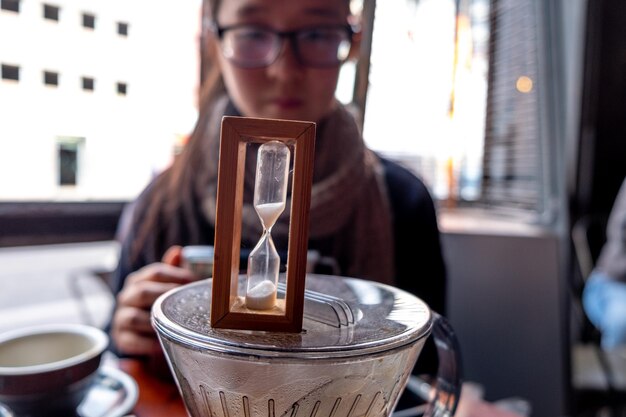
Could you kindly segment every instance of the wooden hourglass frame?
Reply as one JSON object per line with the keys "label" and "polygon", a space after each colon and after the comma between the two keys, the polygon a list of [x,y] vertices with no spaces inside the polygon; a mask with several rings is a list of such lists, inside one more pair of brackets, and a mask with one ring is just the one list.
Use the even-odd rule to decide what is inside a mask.
{"label": "wooden hourglass frame", "polygon": [[[308,235],[308,221],[313,168],[315,133],[315,123],[307,122],[224,116],[221,127],[215,230],[212,294],[210,321],[213,328],[294,332],[300,332],[302,328]],[[277,140],[292,149],[293,166],[285,297],[278,308],[268,311],[251,311],[242,304],[238,292],[240,257],[241,227],[246,152],[248,143],[264,143]]]}

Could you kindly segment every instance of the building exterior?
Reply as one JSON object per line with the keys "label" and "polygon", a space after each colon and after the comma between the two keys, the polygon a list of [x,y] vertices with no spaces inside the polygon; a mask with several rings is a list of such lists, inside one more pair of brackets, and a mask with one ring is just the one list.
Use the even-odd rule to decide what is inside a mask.
{"label": "building exterior", "polygon": [[168,164],[176,147],[193,127],[197,115],[196,102],[199,68],[198,52],[200,1],[168,2],[161,0],[53,0],[1,0],[0,19],[0,201],[86,201],[125,200],[133,198],[155,174]]}

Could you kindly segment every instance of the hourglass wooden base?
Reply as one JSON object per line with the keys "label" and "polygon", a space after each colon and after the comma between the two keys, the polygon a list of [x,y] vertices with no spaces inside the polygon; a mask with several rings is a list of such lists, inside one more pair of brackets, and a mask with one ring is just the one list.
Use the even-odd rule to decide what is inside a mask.
{"label": "hourglass wooden base", "polygon": [[[217,200],[215,228],[214,257],[211,311],[211,326],[217,328],[294,332],[300,332],[302,328],[308,235],[308,221],[314,157],[315,123],[295,121],[224,116],[221,129]],[[248,143],[265,143],[274,140],[282,142],[293,149],[293,167],[285,298],[278,301],[272,310],[248,310],[238,293],[240,254],[241,226],[246,150]]]}

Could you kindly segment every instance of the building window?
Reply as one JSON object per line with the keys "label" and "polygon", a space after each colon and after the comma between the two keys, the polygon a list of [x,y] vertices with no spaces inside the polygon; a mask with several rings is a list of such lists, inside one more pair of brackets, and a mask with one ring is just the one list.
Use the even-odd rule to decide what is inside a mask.
{"label": "building window", "polygon": [[84,144],[84,138],[64,137],[57,139],[58,161],[58,184],[61,186],[77,186],[79,181],[80,158]]}
{"label": "building window", "polygon": [[49,71],[44,71],[44,77],[43,81],[45,85],[56,86],[58,86],[59,81],[58,80],[59,76],[57,72]]}
{"label": "building window", "polygon": [[117,32],[120,36],[124,36],[124,37],[128,36],[128,23],[122,22],[117,22]]}
{"label": "building window", "polygon": [[20,4],[19,0],[1,0],[0,4],[0,8],[3,10],[19,13]]}
{"label": "building window", "polygon": [[95,28],[95,15],[87,13],[83,13],[82,16],[82,26],[86,28],[93,29]]}
{"label": "building window", "polygon": [[87,77],[82,77],[82,89],[88,91],[93,91],[94,89],[95,81],[93,78]]}
{"label": "building window", "polygon": [[117,91],[118,95],[126,95],[127,93],[127,84],[122,82],[118,82],[117,85]]}
{"label": "building window", "polygon": [[19,81],[19,70],[20,70],[19,66],[14,65],[2,64],[1,69],[2,75],[2,79],[7,80]]}
{"label": "building window", "polygon": [[59,12],[60,8],[59,7],[47,4],[43,4],[43,15],[44,19],[56,21],[59,21]]}

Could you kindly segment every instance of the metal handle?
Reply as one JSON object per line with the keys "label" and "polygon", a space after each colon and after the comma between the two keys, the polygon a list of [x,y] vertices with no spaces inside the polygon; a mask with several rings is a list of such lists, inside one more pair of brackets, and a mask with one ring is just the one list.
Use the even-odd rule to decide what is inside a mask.
{"label": "metal handle", "polygon": [[430,383],[416,376],[411,375],[406,387],[428,403],[428,404],[392,413],[394,417],[410,417],[414,416],[435,417],[451,417],[455,414],[461,391],[461,361],[460,348],[452,326],[445,318],[437,313],[433,312],[434,320],[432,333],[435,343],[439,360],[438,372],[434,383]]}
{"label": "metal handle", "polygon": [[449,417],[454,415],[457,407],[461,391],[461,365],[462,367],[460,348],[454,330],[448,321],[442,316],[434,312],[434,320],[433,335],[437,350],[439,361],[439,366],[435,384],[432,388],[433,392],[426,412],[426,416],[433,417]]}

